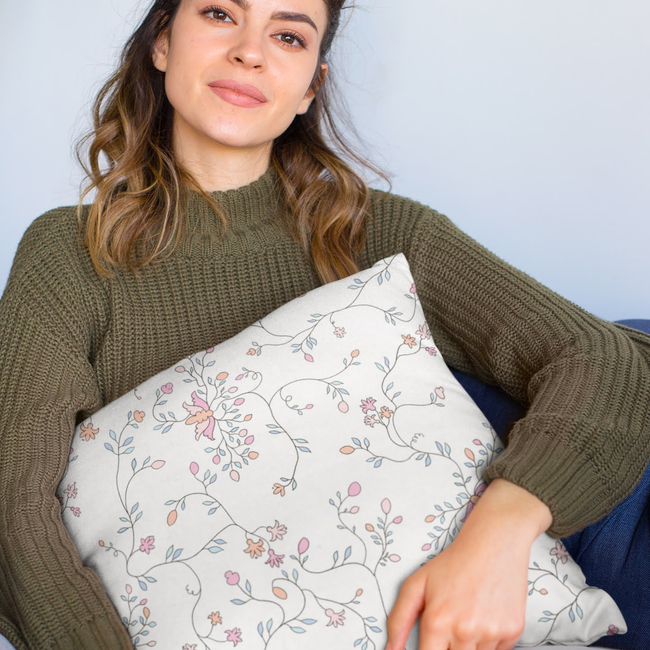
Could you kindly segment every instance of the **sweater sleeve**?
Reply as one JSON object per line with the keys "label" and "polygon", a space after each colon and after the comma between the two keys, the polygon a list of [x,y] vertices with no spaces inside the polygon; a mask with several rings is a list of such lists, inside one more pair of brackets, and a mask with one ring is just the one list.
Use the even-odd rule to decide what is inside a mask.
{"label": "sweater sleeve", "polygon": [[96,573],[84,564],[62,521],[60,505],[55,493],[67,463],[76,424],[102,406],[102,397],[89,355],[93,318],[88,309],[88,286],[75,285],[74,259],[62,247],[54,257],[51,237],[59,236],[51,226],[61,222],[54,213],[32,222],[20,241],[0,305],[0,631],[19,648],[132,650],[134,644]]}
{"label": "sweater sleeve", "polygon": [[548,504],[554,518],[547,534],[557,538],[565,537],[603,518],[635,489],[650,459],[650,336],[639,333],[632,339],[622,328],[594,316],[491,253],[458,228],[446,216],[418,203],[410,222],[410,235],[403,238],[405,251],[428,324],[447,363],[490,384],[497,385],[526,407],[526,413],[509,431],[504,452],[485,470],[487,483],[500,476],[524,488]]}

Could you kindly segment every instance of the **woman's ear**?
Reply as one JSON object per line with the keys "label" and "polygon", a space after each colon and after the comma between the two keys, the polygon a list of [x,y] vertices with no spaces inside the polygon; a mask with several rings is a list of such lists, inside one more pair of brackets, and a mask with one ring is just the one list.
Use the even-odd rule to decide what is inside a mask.
{"label": "woman's ear", "polygon": [[313,100],[318,89],[325,79],[328,71],[328,64],[324,62],[320,64],[321,68],[319,76],[312,86],[308,90],[300,104],[297,114],[302,114],[306,113],[310,105]]}
{"label": "woman's ear", "polygon": [[159,34],[154,45],[152,56],[154,66],[161,72],[165,72],[167,67],[167,61],[169,45],[168,32],[165,30]]}

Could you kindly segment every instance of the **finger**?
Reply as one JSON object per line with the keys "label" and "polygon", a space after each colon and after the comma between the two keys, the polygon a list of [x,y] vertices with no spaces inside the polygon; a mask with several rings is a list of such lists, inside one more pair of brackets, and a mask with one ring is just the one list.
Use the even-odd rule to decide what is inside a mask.
{"label": "finger", "polygon": [[[427,613],[426,607],[420,619],[419,642],[418,650],[447,650],[454,647],[452,642],[450,625],[440,618]],[[469,645],[466,650],[475,650],[475,644],[470,647]]]}
{"label": "finger", "polygon": [[391,650],[403,650],[409,635],[425,603],[425,580],[417,578],[413,574],[404,581],[387,620],[388,642],[387,648]]}
{"label": "finger", "polygon": [[487,640],[482,642],[477,645],[477,650],[498,650],[499,642],[500,641],[491,641]]}
{"label": "finger", "polygon": [[497,645],[495,650],[513,650],[513,648],[515,648],[518,639],[516,640],[507,640],[502,641]]}

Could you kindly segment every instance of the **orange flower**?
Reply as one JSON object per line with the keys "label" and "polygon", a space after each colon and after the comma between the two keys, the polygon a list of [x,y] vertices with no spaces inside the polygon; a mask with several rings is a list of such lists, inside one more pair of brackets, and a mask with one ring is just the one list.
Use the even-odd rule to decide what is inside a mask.
{"label": "orange flower", "polygon": [[145,412],[136,410],[134,413],[134,418],[139,424],[144,419],[145,413]]}
{"label": "orange flower", "polygon": [[82,434],[81,432],[79,436],[87,442],[91,439],[94,440],[96,435],[99,431],[99,429],[92,429],[92,421],[86,425],[81,425]]}
{"label": "orange flower", "polygon": [[401,335],[404,340],[404,344],[408,345],[410,349],[411,348],[416,344],[415,338],[413,337],[409,334],[410,335]]}
{"label": "orange flower", "polygon": [[265,542],[261,539],[257,542],[255,542],[251,539],[247,538],[247,548],[243,551],[250,553],[250,557],[253,559],[261,556],[264,550],[263,544]]}
{"label": "orange flower", "polygon": [[386,418],[390,418],[394,410],[390,410],[387,406],[382,406],[380,410],[382,416]]}
{"label": "orange flower", "polygon": [[247,355],[251,355],[252,356],[256,355],[256,350],[253,348],[249,348]]}
{"label": "orange flower", "polygon": [[222,619],[219,611],[211,613],[208,617],[211,621],[212,625],[214,626],[217,624],[222,623]]}
{"label": "orange flower", "polygon": [[349,446],[345,446],[339,449],[340,453],[348,455],[354,453],[355,449],[354,447]]}
{"label": "orange flower", "polygon": [[285,487],[278,483],[275,483],[273,487],[274,487],[274,489],[273,493],[276,494],[280,494],[281,496],[285,496]]}

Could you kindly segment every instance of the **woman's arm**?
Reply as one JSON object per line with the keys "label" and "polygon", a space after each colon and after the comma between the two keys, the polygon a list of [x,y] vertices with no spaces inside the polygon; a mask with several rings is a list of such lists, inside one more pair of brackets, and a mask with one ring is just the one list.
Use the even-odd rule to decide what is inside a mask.
{"label": "woman's arm", "polygon": [[[82,564],[80,556],[62,522],[60,505],[55,493],[68,459],[76,422],[102,407],[102,399],[88,353],[94,312],[85,291],[72,291],[55,260],[56,234],[42,219],[27,230],[20,243],[0,305],[0,600],[2,618],[21,633],[25,648],[132,650],[134,644],[96,573]],[[70,267],[74,266],[73,257],[61,252]]]}
{"label": "woman's arm", "polygon": [[420,615],[420,650],[433,650],[464,647],[476,649],[512,648],[524,631],[529,559],[533,541],[548,528],[552,520],[551,510],[544,503],[524,489],[498,477],[487,488],[463,525],[453,543],[408,578],[404,583],[388,618],[389,650],[401,650],[405,645],[412,627]]}
{"label": "woman's arm", "polygon": [[373,205],[366,246],[369,263],[400,251],[406,255],[430,330],[447,364],[506,391],[527,408],[525,416],[516,422],[507,437],[505,449],[485,471],[488,484],[498,476],[524,488],[548,505],[554,517],[547,533],[556,538],[565,537],[603,518],[637,487],[650,457],[650,337],[640,332],[633,338],[615,324],[597,318],[494,255],[458,228],[447,217],[416,201],[373,189]]}

